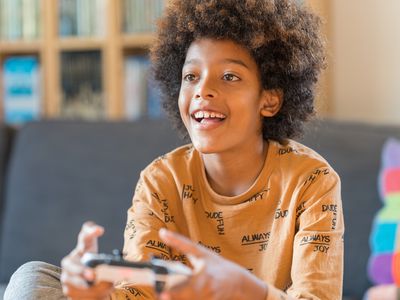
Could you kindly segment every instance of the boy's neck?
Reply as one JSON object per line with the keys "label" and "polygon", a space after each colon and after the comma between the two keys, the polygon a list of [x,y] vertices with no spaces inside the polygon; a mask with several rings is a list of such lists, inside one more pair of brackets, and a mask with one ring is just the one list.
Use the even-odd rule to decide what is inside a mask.
{"label": "boy's neck", "polygon": [[263,140],[259,145],[250,144],[247,151],[240,150],[240,154],[236,152],[212,154],[202,154],[207,178],[210,185],[215,192],[221,195],[230,197],[239,195],[247,191],[253,184],[263,169],[265,160],[268,151],[268,142]]}

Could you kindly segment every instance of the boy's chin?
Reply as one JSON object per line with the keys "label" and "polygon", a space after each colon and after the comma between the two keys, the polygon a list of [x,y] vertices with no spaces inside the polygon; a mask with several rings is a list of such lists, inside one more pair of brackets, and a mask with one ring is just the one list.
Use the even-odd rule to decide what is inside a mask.
{"label": "boy's chin", "polygon": [[192,141],[192,143],[195,149],[199,152],[203,154],[214,154],[222,151],[221,150],[219,146],[215,144],[217,143],[209,143],[211,142],[206,143],[197,141]]}

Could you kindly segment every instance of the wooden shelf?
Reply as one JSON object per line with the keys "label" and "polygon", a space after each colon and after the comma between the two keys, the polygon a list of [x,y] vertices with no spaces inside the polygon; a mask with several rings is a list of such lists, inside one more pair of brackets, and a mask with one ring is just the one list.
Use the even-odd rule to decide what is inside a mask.
{"label": "wooden shelf", "polygon": [[101,49],[104,45],[104,38],[90,37],[63,37],[58,40],[58,49],[62,51],[69,51],[92,50],[96,50]]}
{"label": "wooden shelf", "polygon": [[[60,16],[58,0],[40,0],[40,39],[29,41],[22,40],[10,41],[0,40],[0,62],[7,56],[25,54],[34,54],[40,57],[41,72],[42,77],[41,86],[43,101],[42,116],[49,118],[55,118],[59,116],[62,102],[61,72],[62,67],[60,57],[61,52],[101,50],[101,75],[105,98],[105,108],[106,118],[114,120],[122,119],[125,115],[124,98],[124,60],[126,55],[146,52],[154,41],[155,35],[149,32],[139,33],[125,33],[121,31],[124,15],[124,0],[105,0],[104,16],[100,16],[105,23],[104,36],[59,36]],[[2,88],[0,79],[0,122],[2,105],[1,100]],[[2,72],[0,64],[0,78]],[[169,0],[164,0],[165,4]]]}
{"label": "wooden shelf", "polygon": [[149,48],[154,41],[155,36],[151,33],[139,33],[137,34],[125,34],[121,36],[121,44],[123,48]]}
{"label": "wooden shelf", "polygon": [[0,54],[21,54],[39,52],[41,48],[41,41],[30,41],[19,40],[15,41],[0,41]]}

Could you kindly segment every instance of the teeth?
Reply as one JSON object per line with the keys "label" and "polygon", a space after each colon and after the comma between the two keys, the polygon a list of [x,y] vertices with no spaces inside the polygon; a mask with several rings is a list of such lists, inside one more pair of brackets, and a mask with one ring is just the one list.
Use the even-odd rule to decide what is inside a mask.
{"label": "teeth", "polygon": [[221,113],[215,112],[199,111],[194,114],[194,117],[199,119],[202,118],[217,118],[224,119],[227,117]]}
{"label": "teeth", "polygon": [[196,117],[194,118],[204,118],[204,113],[201,111],[197,111],[199,112],[196,112],[194,116]]}

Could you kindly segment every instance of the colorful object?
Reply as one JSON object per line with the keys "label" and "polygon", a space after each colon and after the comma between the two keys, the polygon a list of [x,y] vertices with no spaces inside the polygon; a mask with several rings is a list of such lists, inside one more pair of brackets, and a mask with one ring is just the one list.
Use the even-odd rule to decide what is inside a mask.
{"label": "colorful object", "polygon": [[4,91],[0,98],[3,96],[4,102],[4,120],[6,123],[15,125],[38,119],[40,116],[41,105],[40,82],[40,67],[38,58],[34,56],[14,56],[6,58],[3,66],[4,70],[3,81]]}
{"label": "colorful object", "polygon": [[394,139],[390,139],[384,144],[382,155],[382,164],[379,179],[379,188],[381,199],[384,205],[378,212],[375,218],[370,238],[371,250],[372,254],[369,260],[368,273],[371,280],[374,284],[386,284],[395,283],[400,287],[400,141]]}

